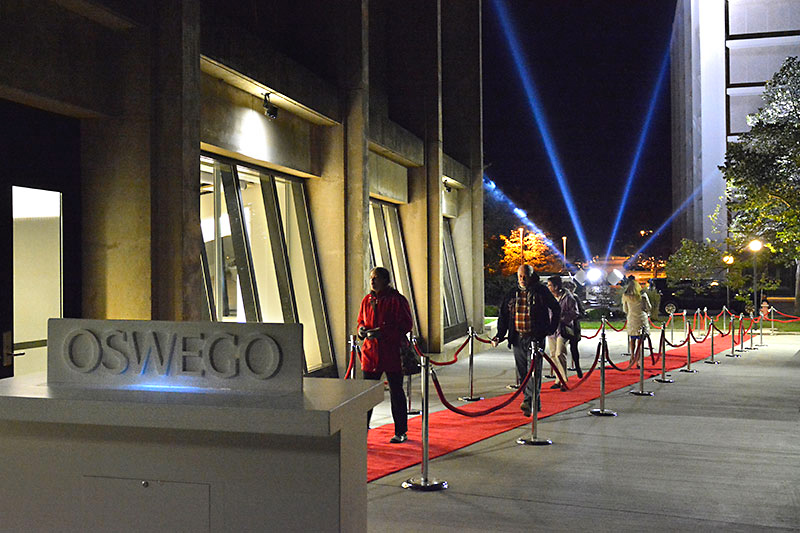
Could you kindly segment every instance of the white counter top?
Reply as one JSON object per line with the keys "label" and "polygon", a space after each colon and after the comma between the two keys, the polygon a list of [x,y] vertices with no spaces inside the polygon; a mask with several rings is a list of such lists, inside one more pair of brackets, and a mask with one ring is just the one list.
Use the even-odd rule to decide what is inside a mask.
{"label": "white counter top", "polygon": [[115,390],[47,384],[45,373],[0,380],[0,420],[131,427],[175,429],[324,437],[333,435],[343,427],[346,417],[362,416],[366,425],[366,412],[384,399],[383,381],[346,380],[326,378],[303,378],[303,392],[277,396],[254,393],[231,392],[222,390],[189,392],[153,390]]}

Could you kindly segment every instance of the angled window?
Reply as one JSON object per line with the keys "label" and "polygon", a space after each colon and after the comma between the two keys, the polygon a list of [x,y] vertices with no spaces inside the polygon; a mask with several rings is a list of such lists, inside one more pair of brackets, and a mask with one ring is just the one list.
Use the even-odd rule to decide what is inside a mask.
{"label": "angled window", "polygon": [[218,157],[202,156],[201,161],[201,221],[204,243],[202,260],[208,307],[208,318],[214,320],[303,324],[303,338],[306,372],[327,375],[334,371],[332,351],[303,182]]}

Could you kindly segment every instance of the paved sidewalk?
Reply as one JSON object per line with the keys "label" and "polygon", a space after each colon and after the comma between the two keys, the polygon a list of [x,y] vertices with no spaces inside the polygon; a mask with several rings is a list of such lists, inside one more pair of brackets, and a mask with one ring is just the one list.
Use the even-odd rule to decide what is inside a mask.
{"label": "paved sidewalk", "polygon": [[[735,359],[717,355],[720,365],[695,363],[696,375],[673,371],[674,384],[646,383],[655,397],[638,397],[621,390],[608,395],[605,407],[619,412],[619,417],[589,417],[586,410],[599,406],[597,400],[539,421],[539,436],[553,439],[553,446],[535,447],[516,445],[516,437],[530,434],[530,425],[510,431],[431,461],[429,476],[447,480],[451,488],[441,492],[425,493],[401,489],[400,482],[420,474],[418,465],[368,484],[369,531],[523,531],[538,530],[573,531],[589,529],[596,531],[729,531],[800,530],[800,337],[787,335],[763,336],[767,345]],[[505,345],[476,354],[474,393],[491,396],[507,393],[506,385],[514,381],[513,356]],[[466,349],[457,364],[436,369],[449,400],[468,393]],[[619,361],[626,341],[624,333],[608,332],[612,360]],[[596,351],[596,339],[581,342],[583,366],[589,366]],[[391,422],[387,400],[375,410],[373,425]],[[414,380],[414,406],[419,404],[419,377]],[[442,408],[432,389],[431,410]]]}

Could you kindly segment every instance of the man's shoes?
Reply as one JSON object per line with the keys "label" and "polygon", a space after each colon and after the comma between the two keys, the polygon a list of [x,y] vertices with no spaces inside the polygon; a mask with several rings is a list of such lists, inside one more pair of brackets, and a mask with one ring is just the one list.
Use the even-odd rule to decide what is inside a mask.
{"label": "man's shoes", "polygon": [[576,373],[579,379],[582,379],[583,377],[583,373],[581,369],[580,368],[576,368]]}
{"label": "man's shoes", "polygon": [[399,443],[403,443],[407,441],[407,435],[408,434],[404,433],[400,435],[395,435],[391,438],[389,442],[394,444]]}
{"label": "man's shoes", "polygon": [[531,404],[530,400],[525,400],[521,403],[520,408],[524,416],[527,417],[531,416]]}

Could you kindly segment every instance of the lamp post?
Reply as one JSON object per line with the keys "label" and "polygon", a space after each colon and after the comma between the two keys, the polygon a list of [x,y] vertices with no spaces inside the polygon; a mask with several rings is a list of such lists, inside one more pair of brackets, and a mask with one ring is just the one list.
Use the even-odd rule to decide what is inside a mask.
{"label": "lamp post", "polygon": [[726,307],[730,312],[730,297],[729,274],[729,267],[733,264],[735,260],[733,256],[729,254],[725,254],[722,258],[723,263],[727,265],[726,268]]}
{"label": "lamp post", "polygon": [[562,236],[563,250],[563,255],[566,262],[566,257],[567,253],[566,246],[567,236]]}
{"label": "lamp post", "polygon": [[763,246],[762,242],[758,239],[754,239],[749,243],[748,247],[753,253],[753,293],[754,313],[758,312],[758,306],[756,268],[757,252],[761,250]]}

